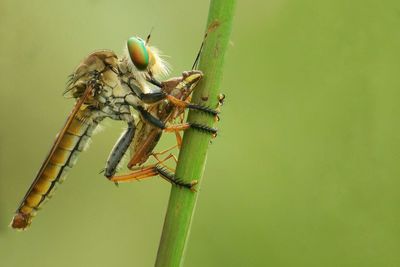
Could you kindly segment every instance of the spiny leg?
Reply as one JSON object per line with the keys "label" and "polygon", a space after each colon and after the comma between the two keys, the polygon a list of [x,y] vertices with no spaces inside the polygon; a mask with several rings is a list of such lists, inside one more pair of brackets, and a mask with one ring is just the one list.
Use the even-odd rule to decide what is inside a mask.
{"label": "spiny leg", "polygon": [[200,131],[212,134],[215,137],[217,133],[217,129],[210,127],[206,125],[195,123],[191,123],[191,122],[175,125],[166,126],[165,123],[160,120],[152,115],[146,110],[142,107],[138,106],[137,109],[140,113],[142,116],[144,120],[161,129],[162,129],[167,132],[173,132],[186,130],[190,128]]}
{"label": "spiny leg", "polygon": [[197,180],[193,180],[189,182],[186,182],[180,179],[175,176],[175,173],[169,171],[163,166],[158,164],[154,167],[156,167],[157,171],[160,176],[161,177],[168,181],[174,181],[172,182],[176,185],[185,187],[189,189],[194,192],[196,191],[194,187],[198,182]]}
{"label": "spiny leg", "polygon": [[204,112],[213,116],[217,116],[219,112],[218,110],[215,110],[208,107],[196,104],[191,103],[188,101],[181,100],[171,95],[167,95],[166,98],[174,105],[178,107],[191,109],[200,111]]}
{"label": "spiny leg", "polygon": [[216,128],[211,127],[201,124],[189,122],[188,122],[180,124],[166,126],[166,127],[162,129],[166,132],[174,132],[183,131],[188,129],[191,128],[202,132],[209,133],[214,137],[216,137],[217,133],[218,132]]}
{"label": "spiny leg", "polygon": [[[186,129],[192,128],[201,131],[211,133],[213,137],[216,137],[217,133],[217,129],[201,124],[188,122],[183,124],[184,114],[183,112],[180,117],[180,122],[182,123],[175,125],[173,125],[163,128],[165,132],[175,132],[177,140],[178,145],[178,149],[182,143],[182,138],[179,133],[179,131],[188,130]],[[224,104],[225,96],[224,94],[219,94],[218,97],[218,102],[217,107],[215,110],[216,114],[215,117],[216,121],[219,121],[219,116],[217,115],[220,111],[220,107]],[[176,99],[176,100],[184,103],[188,103],[187,102]]]}
{"label": "spiny leg", "polygon": [[[185,108],[197,110],[210,114],[214,116],[216,121],[219,121],[219,117],[218,115],[220,112],[220,108],[224,103],[225,95],[223,94],[219,94],[217,98],[218,98],[218,102],[217,107],[216,109],[212,109],[208,107],[191,103],[191,99],[190,95],[186,100],[181,100],[171,95],[167,95],[167,97],[166,97],[170,102],[171,103],[178,107],[185,109]],[[183,112],[180,118],[181,118],[181,122],[182,124],[184,118],[184,114]]]}
{"label": "spiny leg", "polygon": [[[219,112],[208,107],[190,103],[191,102],[184,101],[177,98],[162,91],[159,92],[145,93],[140,92],[135,86],[127,84],[131,87],[131,89],[135,91],[138,98],[145,103],[150,104],[152,104],[162,100],[165,99],[169,100],[172,104],[178,107],[191,109],[198,110],[204,112],[213,116],[216,116]],[[129,103],[132,97],[128,95],[128,96],[125,100]],[[134,104],[133,102],[130,104]]]}
{"label": "spiny leg", "polygon": [[197,183],[197,179],[190,182],[185,182],[180,179],[176,178],[174,173],[170,172],[166,167],[161,164],[154,164],[156,165],[151,165],[129,174],[116,176],[111,177],[110,180],[116,183],[131,182],[153,177],[158,175],[172,184],[175,185],[184,187],[194,191],[194,187]]}
{"label": "spiny leg", "polygon": [[[152,104],[164,99],[167,99],[169,102],[178,107],[185,108],[202,111],[213,116],[217,116],[218,111],[205,106],[200,105],[191,103],[188,101],[181,100],[163,91],[158,92],[144,93],[139,90],[136,86],[128,82],[127,85],[134,91],[136,96],[143,102],[148,104]],[[148,80],[151,83],[162,88],[162,83],[154,79],[154,77],[149,77]],[[193,85],[190,81],[187,86]],[[125,99],[129,102],[129,98]]]}

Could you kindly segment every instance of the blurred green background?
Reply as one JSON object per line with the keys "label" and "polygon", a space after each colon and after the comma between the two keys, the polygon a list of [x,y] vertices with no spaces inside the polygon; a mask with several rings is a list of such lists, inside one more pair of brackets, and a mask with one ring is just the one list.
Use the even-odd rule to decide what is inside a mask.
{"label": "blurred green background", "polygon": [[[400,89],[400,1],[353,0],[297,1],[280,0],[258,1],[238,1],[231,45],[227,58],[222,92],[228,95],[219,126],[220,135],[211,145],[184,266],[400,266],[400,217],[399,213],[400,161]],[[160,178],[115,187],[100,174],[107,156],[123,127],[122,123],[106,121],[106,130],[96,135],[89,150],[81,156],[79,162],[54,197],[37,216],[29,230],[20,234],[7,227],[16,208],[39,168],[55,136],[73,105],[73,101],[64,99],[61,95],[68,75],[87,54],[96,49],[108,48],[120,53],[127,38],[136,34],[145,37],[154,26],[152,43],[168,55],[175,76],[190,68],[202,39],[208,8],[208,1],[107,1],[103,0],[77,1],[22,1],[0,0],[0,79],[1,83],[0,184],[0,266],[150,266],[154,264],[168,198],[170,186]],[[167,136],[159,147],[168,147],[174,140]]]}

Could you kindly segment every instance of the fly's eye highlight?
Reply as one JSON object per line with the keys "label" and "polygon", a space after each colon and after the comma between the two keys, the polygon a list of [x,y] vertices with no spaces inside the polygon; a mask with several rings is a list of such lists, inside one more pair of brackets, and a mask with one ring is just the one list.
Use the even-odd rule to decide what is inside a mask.
{"label": "fly's eye highlight", "polygon": [[136,37],[132,37],[128,39],[127,44],[128,51],[133,64],[135,65],[138,70],[144,70],[148,67],[149,63],[149,55],[144,42],[142,39]]}

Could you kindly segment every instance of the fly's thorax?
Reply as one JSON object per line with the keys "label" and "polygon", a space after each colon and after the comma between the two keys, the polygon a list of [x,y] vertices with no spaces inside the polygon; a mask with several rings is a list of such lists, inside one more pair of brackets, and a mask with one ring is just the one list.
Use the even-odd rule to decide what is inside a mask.
{"label": "fly's thorax", "polygon": [[110,50],[100,50],[91,54],[82,61],[77,67],[74,72],[70,77],[67,83],[67,87],[64,93],[67,96],[71,96],[75,98],[80,98],[85,91],[89,83],[95,78],[95,74],[102,73],[103,77],[102,80],[107,79],[108,80],[111,73],[107,73],[108,71],[115,72],[117,71],[118,58],[114,52]]}

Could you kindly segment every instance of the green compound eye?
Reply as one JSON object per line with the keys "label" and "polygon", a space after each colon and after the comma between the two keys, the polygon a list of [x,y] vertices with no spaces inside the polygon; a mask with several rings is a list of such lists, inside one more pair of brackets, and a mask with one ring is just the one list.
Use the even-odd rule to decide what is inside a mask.
{"label": "green compound eye", "polygon": [[130,37],[127,42],[127,46],[131,60],[138,70],[144,70],[148,67],[149,61],[149,55],[145,46],[145,44],[143,40],[139,38],[135,37]]}

